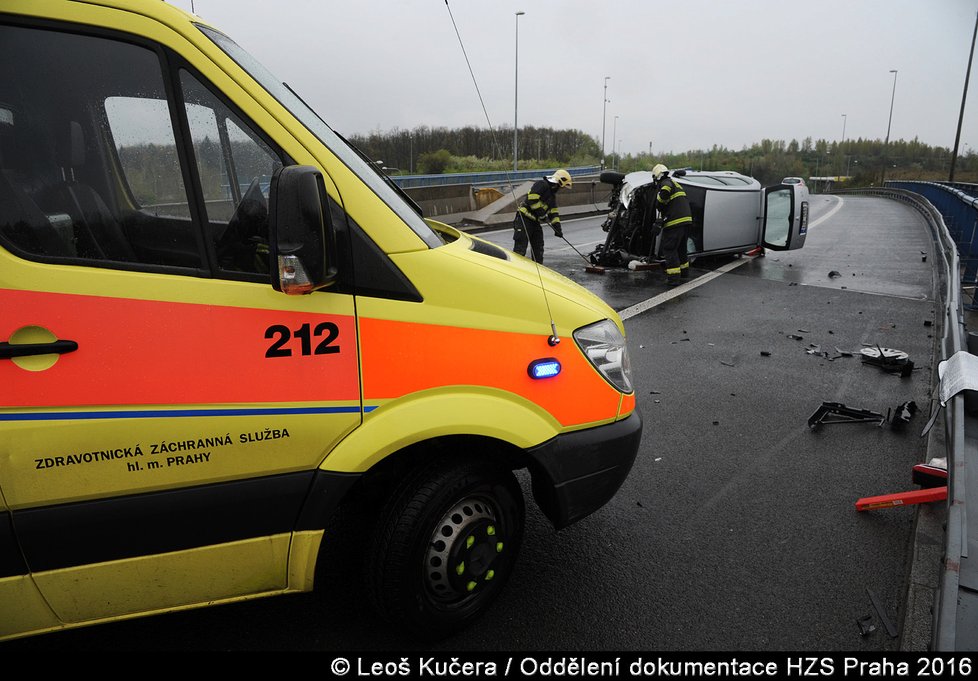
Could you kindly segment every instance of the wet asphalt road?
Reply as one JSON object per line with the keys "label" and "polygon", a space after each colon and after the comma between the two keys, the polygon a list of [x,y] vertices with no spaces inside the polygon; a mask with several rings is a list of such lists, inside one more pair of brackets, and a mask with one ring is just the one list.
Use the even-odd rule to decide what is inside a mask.
{"label": "wet asphalt road", "polygon": [[[527,532],[517,570],[500,599],[479,625],[435,646],[420,645],[374,621],[348,583],[354,576],[338,565],[321,577],[323,591],[165,615],[11,642],[0,646],[1,651],[78,650],[360,651],[421,649],[452,651],[721,650],[896,651],[901,639],[887,636],[868,596],[873,591],[891,620],[902,623],[913,535],[914,507],[857,513],[853,503],[861,497],[911,489],[910,466],[927,458],[926,441],[919,437],[929,406],[935,330],[924,323],[935,321],[929,240],[922,220],[909,208],[886,199],[812,196],[811,231],[804,250],[755,258],[721,258],[693,263],[694,281],[668,300],[662,271],[585,273],[581,257],[549,235],[545,263],[589,288],[625,314],[638,402],[646,427],[634,470],[618,494],[603,510],[556,534],[532,503],[528,504]],[[807,420],[824,400],[883,413],[911,399],[922,409],[905,429],[856,423],[809,428]],[[805,352],[814,344],[836,356],[835,349],[857,353],[867,343],[907,351],[917,368],[908,379],[886,374],[854,357],[829,358]],[[566,222],[565,235],[585,254],[603,237],[598,217]],[[877,631],[861,637],[856,620],[872,616]],[[481,234],[509,248],[509,230]]]}

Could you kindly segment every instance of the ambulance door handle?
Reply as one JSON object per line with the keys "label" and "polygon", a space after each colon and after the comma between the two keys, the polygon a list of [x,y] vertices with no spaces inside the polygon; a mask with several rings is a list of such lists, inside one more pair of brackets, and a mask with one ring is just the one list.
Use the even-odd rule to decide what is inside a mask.
{"label": "ambulance door handle", "polygon": [[0,359],[9,359],[17,357],[33,356],[49,354],[63,354],[77,350],[78,346],[77,342],[69,340],[58,340],[48,343],[39,343],[11,344],[7,342],[0,342]]}

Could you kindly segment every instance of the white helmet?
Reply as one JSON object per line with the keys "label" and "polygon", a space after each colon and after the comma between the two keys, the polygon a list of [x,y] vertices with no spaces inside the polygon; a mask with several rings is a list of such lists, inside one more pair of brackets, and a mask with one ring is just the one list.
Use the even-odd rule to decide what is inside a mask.
{"label": "white helmet", "polygon": [[556,184],[561,188],[572,187],[572,179],[567,170],[560,169],[555,171],[552,175],[545,178],[551,183]]}
{"label": "white helmet", "polygon": [[668,167],[660,163],[655,165],[651,171],[655,180],[659,180],[668,173]]}

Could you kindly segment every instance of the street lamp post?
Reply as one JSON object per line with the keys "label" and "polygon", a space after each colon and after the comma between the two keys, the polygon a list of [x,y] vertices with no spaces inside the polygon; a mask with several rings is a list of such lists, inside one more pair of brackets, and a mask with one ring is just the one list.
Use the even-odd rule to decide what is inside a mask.
{"label": "street lamp post", "polygon": [[843,155],[845,153],[842,148],[845,144],[845,134],[847,118],[847,114],[842,114],[843,122],[842,142],[841,143],[840,151]]}
{"label": "street lamp post", "polygon": [[523,11],[516,11],[515,16],[516,31],[515,34],[515,62],[514,85],[514,174],[518,169],[517,135],[518,125],[518,27],[519,17],[526,13]]}
{"label": "street lamp post", "polygon": [[606,76],[604,79],[603,113],[602,130],[602,151],[600,164],[602,169],[604,168],[605,150],[605,141],[606,119],[606,105],[610,100],[607,99],[607,83],[610,78]]}
{"label": "street lamp post", "polygon": [[951,159],[949,178],[949,182],[954,182],[955,167],[960,139],[962,122],[964,114],[971,69],[975,48],[976,38],[978,38],[978,17],[976,21],[965,79],[961,105],[954,146]]}
{"label": "street lamp post", "polygon": [[613,122],[613,133],[612,137],[613,147],[613,169],[616,169],[617,165],[617,157],[615,149],[616,149],[615,145],[616,135],[617,121],[619,116],[615,114]]}
{"label": "street lamp post", "polygon": [[898,70],[890,70],[889,72],[894,74],[893,81],[893,85],[891,97],[891,103],[889,115],[888,128],[883,150],[883,165],[881,173],[881,186],[885,183],[886,163],[886,155],[891,128],[893,108],[895,97],[895,90]]}

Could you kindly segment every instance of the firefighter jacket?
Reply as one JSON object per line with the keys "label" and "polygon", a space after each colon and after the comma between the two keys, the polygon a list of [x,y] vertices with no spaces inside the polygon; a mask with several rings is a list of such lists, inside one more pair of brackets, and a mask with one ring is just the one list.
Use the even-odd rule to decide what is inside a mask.
{"label": "firefighter jacket", "polygon": [[556,187],[545,178],[535,181],[526,197],[519,206],[519,213],[541,224],[548,221],[555,230],[560,227],[560,220],[556,197]]}
{"label": "firefighter jacket", "polygon": [[656,198],[656,205],[662,216],[664,228],[669,228],[685,223],[692,223],[691,209],[686,193],[682,186],[671,177],[666,177],[661,182]]}

